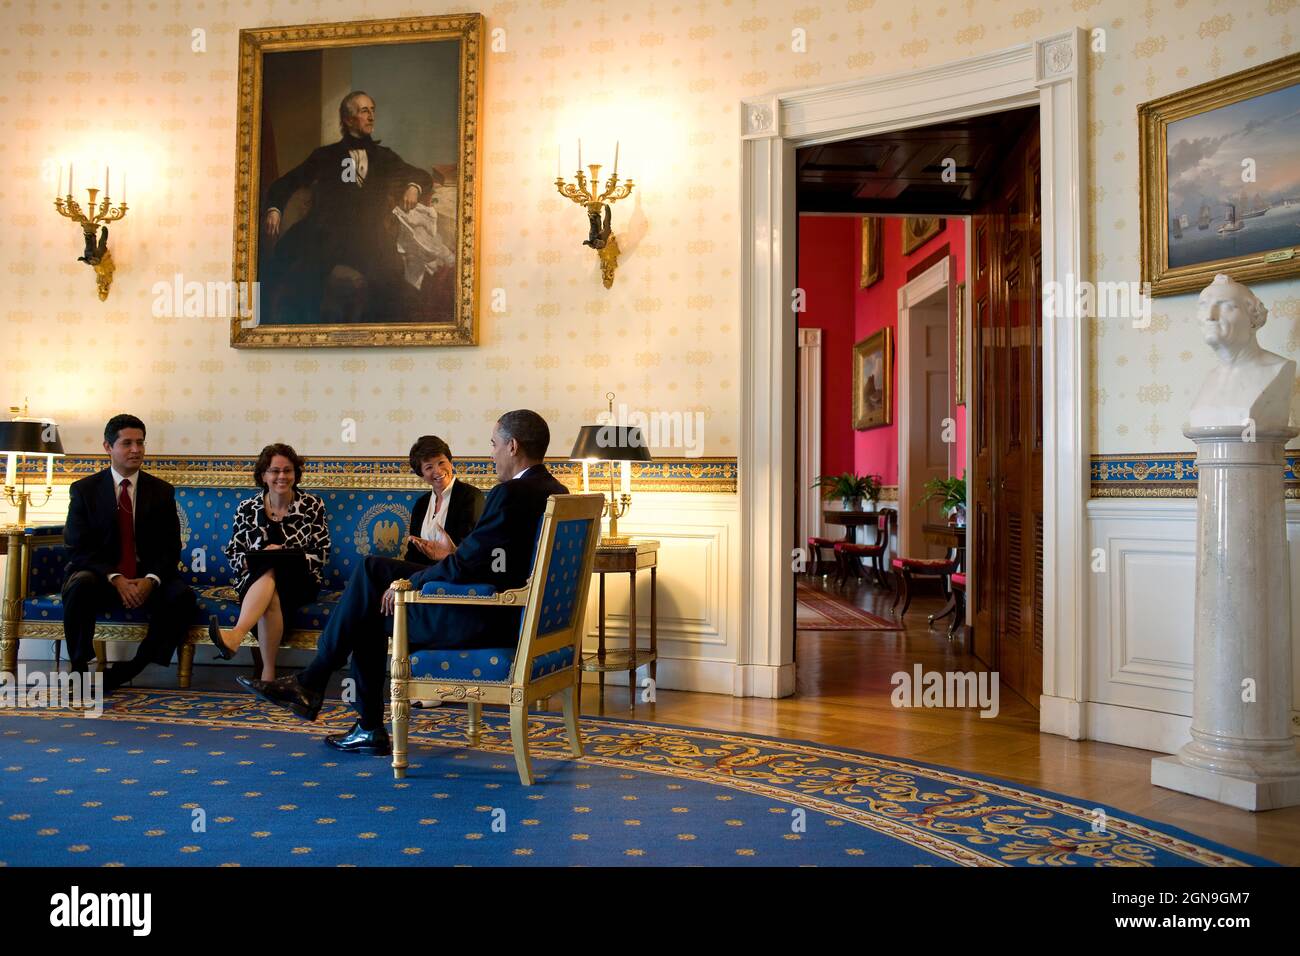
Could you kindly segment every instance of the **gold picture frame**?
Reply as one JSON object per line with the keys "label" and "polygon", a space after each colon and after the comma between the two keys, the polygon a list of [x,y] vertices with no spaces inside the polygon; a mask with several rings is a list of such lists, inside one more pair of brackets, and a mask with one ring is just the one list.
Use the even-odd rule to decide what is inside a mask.
{"label": "gold picture frame", "polygon": [[893,357],[892,328],[886,327],[855,344],[853,351],[853,414],[855,430],[867,430],[892,424],[893,398]]}
{"label": "gold picture frame", "polygon": [[881,279],[883,273],[883,254],[881,221],[879,217],[863,217],[862,222],[861,239],[862,245],[860,289],[865,289]]}
{"label": "gold picture frame", "polygon": [[955,295],[954,348],[955,361],[954,376],[954,405],[966,405],[964,366],[965,352],[964,332],[965,328],[964,313],[966,286],[966,282],[956,284]]}
{"label": "gold picture frame", "polygon": [[[1296,150],[1300,122],[1286,119],[1300,101],[1300,54],[1295,54],[1139,105],[1141,277],[1153,296],[1199,291],[1221,272],[1241,282],[1277,280],[1300,273],[1300,195],[1283,195],[1282,182],[1300,173]],[[1176,163],[1171,184],[1170,159]]]}
{"label": "gold picture frame", "polygon": [[[241,306],[230,322],[230,345],[236,348],[475,346],[478,340],[482,87],[484,19],[479,13],[243,29],[239,35],[238,99],[234,223],[234,276]],[[338,93],[359,87],[372,89],[374,147],[348,151]],[[320,190],[339,191],[322,158],[331,149],[343,157],[343,181],[364,186],[366,169],[382,184],[363,202],[349,200],[355,221],[326,211],[344,206],[318,200]],[[453,89],[415,101],[423,124],[410,122],[412,97],[400,95],[431,75],[448,77],[445,84],[423,83],[422,89]],[[376,256],[374,243],[355,239],[368,233],[322,226],[340,221],[364,223],[394,243]],[[299,61],[322,64],[315,74],[297,70]],[[268,194],[285,197],[283,212],[266,202]],[[293,227],[306,223],[297,240],[283,246]],[[340,115],[339,134],[329,129],[336,104]],[[385,124],[385,105],[400,118]],[[278,177],[263,184],[264,166]],[[269,79],[266,58],[296,54],[272,61]],[[270,116],[263,115],[269,96],[274,104]],[[275,136],[274,120],[281,120],[281,136]]]}
{"label": "gold picture frame", "polygon": [[904,255],[910,255],[942,230],[944,221],[941,217],[904,217],[902,221],[902,246]]}

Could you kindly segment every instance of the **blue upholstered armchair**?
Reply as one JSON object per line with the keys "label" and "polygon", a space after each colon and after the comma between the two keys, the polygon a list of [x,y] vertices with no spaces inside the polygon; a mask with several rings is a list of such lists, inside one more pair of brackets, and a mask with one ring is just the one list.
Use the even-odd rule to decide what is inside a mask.
{"label": "blue upholstered armchair", "polygon": [[[588,593],[604,500],[601,494],[551,496],[540,527],[532,572],[524,587],[500,592],[493,587],[435,582],[416,592],[408,581],[393,582],[396,593],[391,668],[392,762],[395,778],[403,779],[407,765],[407,738],[411,698],[468,702],[469,744],[477,746],[483,703],[509,706],[511,735],[519,778],[525,786],[533,782],[527,743],[527,715],[530,702],[560,695],[572,755],[582,756],[575,691],[581,677],[580,658]],[[407,610],[413,604],[453,604],[487,606],[523,606],[517,645],[499,648],[408,651]]]}

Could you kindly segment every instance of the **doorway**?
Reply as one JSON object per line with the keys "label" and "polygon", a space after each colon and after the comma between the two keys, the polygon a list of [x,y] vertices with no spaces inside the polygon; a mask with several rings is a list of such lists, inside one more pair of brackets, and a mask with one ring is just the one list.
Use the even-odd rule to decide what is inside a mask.
{"label": "doorway", "polygon": [[[742,415],[740,470],[742,615],[735,687],[738,695],[780,697],[793,692],[794,582],[789,572],[796,525],[795,454],[795,334],[789,315],[795,281],[795,149],[800,146],[1028,106],[1038,106],[1042,148],[1042,280],[1066,284],[1081,277],[1086,236],[1083,123],[1086,113],[1086,33],[1078,28],[995,53],[903,74],[750,99],[742,103]],[[1043,326],[1043,657],[1040,729],[1077,738],[1084,735],[1082,674],[1087,586],[1085,503],[1087,497],[1088,371],[1084,330],[1075,323],[1054,322]]]}

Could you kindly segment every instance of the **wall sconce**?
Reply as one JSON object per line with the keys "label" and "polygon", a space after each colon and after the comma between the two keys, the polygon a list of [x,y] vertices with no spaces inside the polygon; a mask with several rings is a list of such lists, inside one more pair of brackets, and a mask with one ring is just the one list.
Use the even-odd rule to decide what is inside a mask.
{"label": "wall sconce", "polygon": [[[0,455],[4,455],[6,461],[3,493],[8,501],[18,509],[16,527],[25,527],[28,503],[39,506],[49,501],[53,488],[53,459],[64,455],[57,425],[52,420],[27,418],[25,408],[20,418],[18,407],[10,407],[13,420],[0,422]],[[18,479],[18,459],[20,457],[46,457],[46,469],[44,497],[41,502],[34,502],[34,492],[27,490],[24,473],[20,489],[16,483]]]}
{"label": "wall sconce", "polygon": [[[56,187],[55,207],[59,214],[79,224],[83,231],[85,253],[77,259],[93,267],[96,275],[98,298],[102,301],[107,299],[115,268],[108,246],[108,228],[105,224],[123,219],[127,211],[125,173],[122,179],[122,202],[117,206],[112,206],[109,194],[109,168],[105,169],[103,198],[97,201],[99,189],[87,188],[88,202],[85,212],[73,197],[73,167],[70,163],[68,172],[67,195],[59,198],[58,192],[63,186],[62,167],[59,172],[59,181]],[[99,234],[96,240],[96,227],[99,227]]]}
{"label": "wall sconce", "polygon": [[578,169],[576,173],[576,185],[567,182],[562,175],[560,155],[557,146],[557,174],[555,185],[560,194],[585,207],[589,221],[589,237],[583,244],[596,250],[600,261],[603,286],[608,289],[612,287],[620,250],[616,239],[611,230],[611,204],[630,195],[635,184],[629,179],[619,187],[618,166],[619,146],[616,141],[613,173],[606,182],[603,192],[596,194],[601,166],[595,163],[588,166],[590,180],[583,174],[580,138],[578,140]]}

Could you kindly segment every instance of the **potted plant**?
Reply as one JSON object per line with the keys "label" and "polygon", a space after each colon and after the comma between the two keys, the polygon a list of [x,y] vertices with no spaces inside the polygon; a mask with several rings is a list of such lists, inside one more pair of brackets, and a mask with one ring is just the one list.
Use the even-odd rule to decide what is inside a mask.
{"label": "potted plant", "polygon": [[923,486],[924,494],[915,507],[919,507],[933,499],[940,499],[942,511],[948,518],[950,524],[964,526],[966,515],[966,487],[965,470],[960,477],[935,478],[928,481]]}
{"label": "potted plant", "polygon": [[824,499],[841,498],[844,510],[860,510],[862,501],[875,502],[878,498],[882,487],[881,476],[872,474],[858,475],[851,472],[847,472],[834,476],[818,476],[812,487],[821,487]]}

